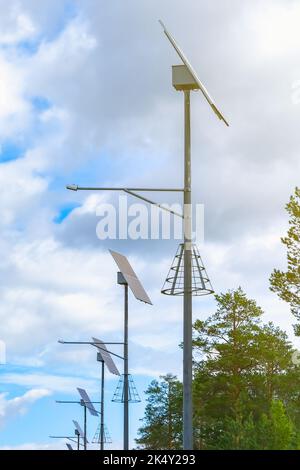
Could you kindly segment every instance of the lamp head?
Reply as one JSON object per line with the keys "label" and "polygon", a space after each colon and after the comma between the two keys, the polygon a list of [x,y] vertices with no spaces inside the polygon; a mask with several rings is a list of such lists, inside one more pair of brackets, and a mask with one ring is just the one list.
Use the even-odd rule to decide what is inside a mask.
{"label": "lamp head", "polygon": [[67,184],[66,189],[73,191],[77,191],[78,189],[78,185],[72,184],[73,185],[68,185]]}

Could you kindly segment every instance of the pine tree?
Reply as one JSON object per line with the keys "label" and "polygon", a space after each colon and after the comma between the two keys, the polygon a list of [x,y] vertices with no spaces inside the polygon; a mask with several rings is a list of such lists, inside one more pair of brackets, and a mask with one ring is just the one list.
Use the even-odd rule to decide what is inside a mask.
{"label": "pine tree", "polygon": [[[285,272],[277,269],[274,270],[270,278],[270,289],[274,292],[276,292],[281,299],[289,303],[293,314],[300,321],[300,188],[296,188],[294,195],[292,195],[286,209],[290,217],[289,224],[290,226],[286,237],[281,239],[282,243],[286,246],[287,252],[287,269]],[[295,324],[295,333],[300,336],[300,326]]]}
{"label": "pine tree", "polygon": [[260,333],[259,320],[263,312],[257,305],[255,301],[247,299],[246,295],[240,288],[235,291],[230,291],[224,294],[216,295],[218,306],[217,312],[205,321],[196,321],[194,325],[195,334],[194,343],[195,351],[199,350],[206,355],[205,360],[205,369],[208,373],[206,379],[209,384],[208,393],[214,395],[213,405],[210,399],[203,400],[210,409],[210,413],[220,417],[220,410],[226,411],[237,419],[240,414],[240,396],[248,381],[248,375],[258,362],[258,353],[256,341],[256,337]]}
{"label": "pine tree", "polygon": [[142,421],[143,425],[139,430],[136,442],[140,448],[151,449],[180,449],[182,445],[182,386],[175,376],[169,374],[162,377],[160,383],[156,380],[152,381],[146,392],[147,398],[147,404],[145,410],[145,415]]}
{"label": "pine tree", "polygon": [[[278,400],[272,400],[269,411],[265,413],[263,413],[256,419],[250,414],[238,422],[234,419],[229,417],[225,418],[222,424],[222,431],[217,437],[213,443],[212,449],[227,450],[225,449],[238,450],[281,450],[298,449],[299,445],[299,437],[295,431],[294,424],[288,415],[282,401]],[[239,435],[239,441],[237,447],[236,436]]]}
{"label": "pine tree", "polygon": [[[295,410],[299,397],[299,370],[292,362],[293,349],[285,333],[271,323],[263,325],[261,321],[262,311],[253,300],[248,299],[240,287],[239,289],[216,296],[218,304],[217,312],[205,321],[195,321],[194,345],[196,362],[194,383],[195,427],[200,435],[202,448],[227,449],[264,448],[264,445],[271,447],[270,439],[264,444],[259,438],[258,429],[263,426],[265,416],[269,416],[273,399],[282,399],[290,410]],[[288,384],[292,387],[288,391]]]}

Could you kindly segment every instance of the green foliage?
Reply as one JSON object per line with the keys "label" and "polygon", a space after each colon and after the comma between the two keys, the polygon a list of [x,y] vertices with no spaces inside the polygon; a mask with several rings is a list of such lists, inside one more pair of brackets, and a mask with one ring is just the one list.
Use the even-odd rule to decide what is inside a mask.
{"label": "green foliage", "polygon": [[[276,292],[281,299],[289,303],[293,314],[300,321],[300,188],[296,188],[294,195],[292,195],[286,209],[290,217],[289,224],[290,226],[286,237],[281,239],[287,250],[287,269],[285,272],[277,269],[274,270],[270,278],[270,289],[274,292]],[[300,336],[300,326],[295,324],[295,333]]]}
{"label": "green foliage", "polygon": [[161,381],[152,381],[146,392],[147,398],[147,404],[145,410],[145,417],[141,420],[143,424],[138,433],[137,443],[139,448],[152,449],[180,449],[182,440],[182,386],[175,376],[169,375],[161,377]]}
{"label": "green foliage", "polygon": [[[194,379],[193,383],[194,421],[194,448],[200,449],[299,449],[300,413],[300,368],[294,365],[292,361],[293,350],[285,333],[271,323],[263,324],[261,319],[263,312],[254,300],[248,299],[245,293],[240,289],[216,296],[217,304],[217,311],[205,321],[197,320],[194,325]],[[142,427],[139,431],[138,443],[143,447],[155,449],[181,448],[182,386],[173,376],[166,376],[160,384],[154,380],[147,391],[148,401]],[[168,407],[171,403],[172,409],[172,438],[168,438]],[[176,385],[168,395],[168,385],[170,380]]]}
{"label": "green foliage", "polygon": [[271,323],[264,325],[261,321],[262,311],[253,300],[248,299],[241,288],[216,296],[218,305],[217,312],[205,321],[195,321],[194,349],[199,358],[195,366],[195,419],[199,428],[201,422],[202,446],[207,448],[254,449],[273,448],[272,433],[269,429],[267,435],[263,430],[269,417],[272,401],[276,398],[283,401],[291,411],[296,409],[296,404],[299,400],[299,372],[292,362],[293,350],[285,333]]}
{"label": "green foliage", "polygon": [[[288,450],[293,448],[295,443],[295,429],[291,420],[287,415],[286,411],[282,402],[278,400],[272,400],[269,413],[262,413],[256,421],[251,414],[241,421],[237,421],[231,418],[226,418],[224,422],[224,429],[218,441],[214,443],[215,448],[222,449],[255,450]],[[237,446],[236,436],[239,435],[239,441]]]}
{"label": "green foliage", "polygon": [[293,424],[290,419],[287,415],[284,406],[282,402],[277,400],[273,400],[271,406],[270,415],[267,421],[266,431],[270,437],[269,449],[274,450],[286,450],[290,449],[294,433],[294,428]]}

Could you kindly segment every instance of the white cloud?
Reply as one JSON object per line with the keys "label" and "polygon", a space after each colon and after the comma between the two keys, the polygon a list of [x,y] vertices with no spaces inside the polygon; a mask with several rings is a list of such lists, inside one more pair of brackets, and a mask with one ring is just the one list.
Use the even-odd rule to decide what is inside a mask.
{"label": "white cloud", "polygon": [[259,54],[263,58],[273,59],[277,60],[284,57],[287,53],[294,54],[296,50],[300,46],[299,29],[300,7],[298,2],[280,2],[268,1],[259,9],[255,9],[250,15],[251,22],[255,25],[255,41]]}
{"label": "white cloud", "polygon": [[[25,401],[32,398],[40,393],[44,393],[48,394],[56,392],[59,393],[64,393],[75,394],[78,386],[78,377],[72,377],[38,373],[26,374],[8,373],[4,373],[1,379],[4,384],[16,384],[27,388],[34,387],[34,391],[27,392],[24,396]],[[96,381],[89,379],[81,379],[80,385],[92,392],[98,390],[99,386],[97,387]],[[47,387],[46,393],[44,387]]]}
{"label": "white cloud", "polygon": [[[88,24],[78,17],[68,23],[60,35],[52,41],[48,41],[42,42],[36,54],[26,60],[27,87],[35,93],[48,96],[51,101],[61,104],[71,104],[70,98],[74,100],[77,93],[85,90],[80,90],[81,81],[84,79],[85,73],[81,78],[79,74],[85,70],[82,68],[88,66],[90,61],[97,46],[97,39],[90,33]],[[61,86],[56,86],[57,81],[61,81]],[[81,98],[77,94],[77,99]]]}
{"label": "white cloud", "polygon": [[27,412],[29,407],[38,400],[45,397],[50,395],[50,391],[46,389],[32,389],[20,397],[16,397],[10,400],[6,399],[6,394],[0,394],[0,427],[4,427],[7,421],[12,419]]}
{"label": "white cloud", "polygon": [[[1,334],[7,345],[7,362],[36,367],[61,364],[62,368],[70,367],[74,372],[81,363],[83,373],[95,374],[94,349],[80,346],[69,351],[69,347],[56,344],[58,339],[73,340],[89,340],[92,335],[99,335],[102,339],[112,341],[122,341],[123,319],[123,292],[116,283],[116,269],[110,254],[89,250],[68,249],[51,239],[33,243],[17,243],[8,259],[8,264],[2,274],[6,279],[6,286],[2,285],[2,303],[0,309],[3,327]],[[136,257],[131,259],[137,272],[144,278],[146,272],[152,277],[146,282],[149,287],[155,283],[157,292],[148,291],[155,304],[161,303],[161,308],[144,306],[132,298],[130,302],[130,327],[133,353],[132,366],[149,367],[156,351],[157,367],[171,367],[172,362],[177,355],[180,336],[181,315],[174,303],[170,305],[170,299],[162,297],[158,292],[161,281],[157,279],[157,270],[155,266],[149,267]],[[167,364],[161,364],[161,351],[169,348],[173,350]],[[24,380],[29,380],[27,375],[19,377],[24,386]],[[27,385],[43,386],[43,381],[41,384],[28,382]],[[162,269],[167,272],[167,260]],[[153,332],[145,336],[145,331]],[[116,352],[122,352],[118,346]],[[32,338],[32,330],[36,334]],[[161,309],[165,312],[162,317]]]}
{"label": "white cloud", "polygon": [[0,221],[0,225],[5,226],[11,226],[15,223],[18,225],[28,213],[32,216],[32,211],[35,207],[38,210],[39,197],[44,193],[48,186],[47,178],[40,175],[38,171],[41,165],[37,163],[33,153],[29,153],[23,158],[1,164],[0,180],[1,190],[1,204],[2,216]]}
{"label": "white cloud", "polygon": [[0,23],[1,28],[0,43],[2,45],[14,45],[22,41],[30,39],[34,37],[37,32],[37,28],[29,14],[22,9],[25,7],[18,2],[11,1],[9,2],[3,2],[3,0],[0,4],[2,13]]}
{"label": "white cloud", "polygon": [[[50,343],[56,343],[59,338],[67,336],[91,335],[99,330],[99,326],[103,334],[107,334],[120,327],[122,323],[121,316],[113,313],[115,302],[115,294],[120,292],[115,284],[115,272],[112,260],[108,265],[110,255],[102,252],[82,251],[65,248],[51,238],[29,243],[24,242],[16,243],[11,253],[7,258],[7,264],[3,268],[7,286],[1,285],[3,303],[0,308],[0,316],[5,327],[2,331],[2,337],[7,343],[7,353],[11,358],[23,351],[27,354]],[[36,333],[33,344],[31,336],[33,329]],[[102,270],[106,264],[106,272]]]}
{"label": "white cloud", "polygon": [[30,122],[30,107],[24,98],[23,94],[24,90],[24,70],[16,63],[7,60],[4,55],[0,51],[0,134],[0,139],[10,139],[14,138],[18,141],[20,138],[20,133],[26,131],[28,129]]}
{"label": "white cloud", "polygon": [[20,91],[21,87],[21,81],[19,75],[19,71],[16,66],[10,64],[2,57],[0,57],[0,79],[1,77],[0,86],[0,119],[3,119],[4,117],[11,116],[15,114],[19,111],[23,111],[25,107],[24,101],[21,99],[21,95]]}

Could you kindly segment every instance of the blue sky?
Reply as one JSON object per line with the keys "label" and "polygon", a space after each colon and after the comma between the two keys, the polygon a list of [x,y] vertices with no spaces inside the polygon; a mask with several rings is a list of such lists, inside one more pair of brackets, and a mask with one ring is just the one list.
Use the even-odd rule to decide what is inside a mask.
{"label": "blue sky", "polygon": [[[299,3],[281,0],[251,1],[186,1],[184,12],[180,0],[142,2],[135,0],[106,2],[97,0],[29,0],[25,2],[0,0],[0,199],[1,203],[0,274],[0,337],[7,345],[7,363],[0,366],[0,448],[63,448],[64,442],[52,442],[47,436],[72,432],[72,419],[83,420],[80,407],[56,405],[55,399],[77,399],[76,386],[85,387],[94,400],[99,396],[99,368],[91,348],[61,346],[57,340],[88,340],[93,336],[109,341],[122,341],[122,291],[116,283],[116,267],[108,252],[110,247],[127,255],[144,284],[154,305],[146,307],[130,296],[130,367],[143,403],[131,406],[131,446],[134,440],[144,406],[144,392],[151,380],[167,373],[181,375],[182,299],[163,297],[160,291],[178,246],[178,241],[113,240],[102,242],[96,237],[97,209],[103,203],[118,205],[118,195],[110,193],[74,193],[66,191],[65,184],[180,187],[182,183],[183,121],[182,97],[171,86],[171,67],[178,60],[163,35],[157,19],[163,19],[184,49],[230,123],[228,129],[217,120],[199,93],[192,96],[193,198],[205,206],[205,242],[199,247],[216,293],[241,286],[265,310],[264,321],[272,321],[287,331],[293,344],[298,347],[288,307],[269,291],[268,280],[273,267],[285,267],[285,254],[279,241],[289,225],[283,208],[299,179],[299,57]],[[122,447],[122,406],[110,402],[118,381],[107,375],[106,404],[107,425],[115,448]],[[208,297],[194,302],[194,318],[205,318],[215,310],[214,298]],[[97,428],[97,420],[90,417],[90,439]],[[171,196],[161,203],[177,200]]]}
{"label": "blue sky", "polygon": [[17,143],[9,142],[4,142],[1,149],[0,159],[1,163],[6,162],[17,159],[17,158],[21,158],[24,153],[24,149],[16,144]]}

